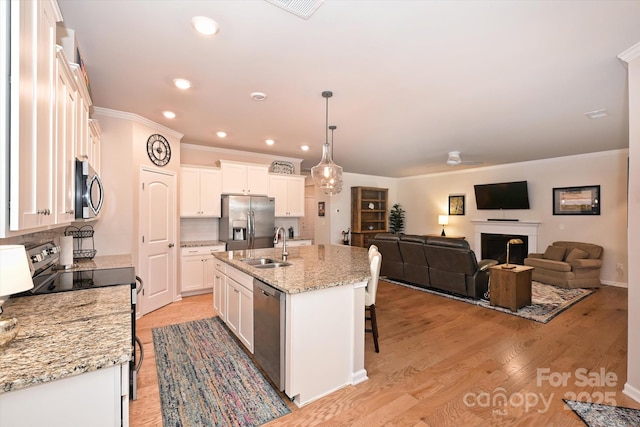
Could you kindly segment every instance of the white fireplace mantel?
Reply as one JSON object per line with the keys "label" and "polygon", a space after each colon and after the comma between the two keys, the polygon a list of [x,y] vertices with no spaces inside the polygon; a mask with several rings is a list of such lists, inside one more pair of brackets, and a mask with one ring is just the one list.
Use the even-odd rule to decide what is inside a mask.
{"label": "white fireplace mantel", "polygon": [[471,221],[474,225],[474,250],[476,254],[481,254],[481,233],[493,234],[522,235],[528,237],[528,253],[533,253],[537,252],[537,242],[538,226],[542,223],[539,221],[498,221],[476,220]]}

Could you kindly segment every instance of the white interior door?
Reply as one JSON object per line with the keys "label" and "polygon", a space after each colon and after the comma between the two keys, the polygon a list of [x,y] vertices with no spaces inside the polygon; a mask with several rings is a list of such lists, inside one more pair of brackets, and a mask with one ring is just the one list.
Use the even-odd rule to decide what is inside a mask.
{"label": "white interior door", "polygon": [[140,266],[142,278],[144,282],[144,289],[140,299],[140,314],[144,315],[174,301],[176,293],[176,275],[177,249],[175,245],[177,232],[176,227],[176,190],[175,175],[171,172],[152,170],[143,168],[141,172],[140,221]]}

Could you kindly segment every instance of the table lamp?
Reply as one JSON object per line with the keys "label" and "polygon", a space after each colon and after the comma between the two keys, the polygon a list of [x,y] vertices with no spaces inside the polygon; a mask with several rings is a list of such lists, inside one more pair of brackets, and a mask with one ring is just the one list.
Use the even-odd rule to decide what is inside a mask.
{"label": "table lamp", "polygon": [[501,267],[504,269],[515,269],[516,265],[510,265],[509,262],[510,245],[513,244],[521,244],[524,242],[520,239],[516,238],[512,239],[510,239],[507,243],[506,264]]}
{"label": "table lamp", "polygon": [[446,236],[444,228],[445,225],[448,225],[448,215],[439,215],[438,218],[438,224],[441,225],[442,225],[442,231],[441,236]]}
{"label": "table lamp", "polygon": [[[4,245],[0,247],[0,315],[2,314],[2,306],[11,295],[26,291],[34,287],[26,251],[24,245]],[[18,322],[16,318],[0,316],[0,344],[0,348],[6,345],[17,335],[18,329]]]}

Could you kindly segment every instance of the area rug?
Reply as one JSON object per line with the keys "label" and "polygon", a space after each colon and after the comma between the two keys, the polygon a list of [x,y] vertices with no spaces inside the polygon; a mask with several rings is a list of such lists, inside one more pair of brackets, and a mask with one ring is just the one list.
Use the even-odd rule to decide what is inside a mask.
{"label": "area rug", "polygon": [[625,427],[640,426],[640,410],[636,409],[585,402],[563,399],[566,405],[570,407],[582,420],[588,427]]}
{"label": "area rug", "polygon": [[153,329],[152,332],[162,409],[163,426],[167,427],[190,426],[257,426],[290,413],[290,409],[231,335],[218,317],[205,319]]}
{"label": "area rug", "polygon": [[542,323],[547,323],[562,312],[583,299],[595,292],[595,289],[588,289],[576,288],[572,289],[562,288],[533,281],[532,284],[532,305],[521,308],[514,313],[510,309],[495,306],[491,306],[489,300],[485,299],[474,300],[430,289],[426,289],[414,286],[401,282],[385,278],[385,281],[418,290],[476,305],[531,320]]}

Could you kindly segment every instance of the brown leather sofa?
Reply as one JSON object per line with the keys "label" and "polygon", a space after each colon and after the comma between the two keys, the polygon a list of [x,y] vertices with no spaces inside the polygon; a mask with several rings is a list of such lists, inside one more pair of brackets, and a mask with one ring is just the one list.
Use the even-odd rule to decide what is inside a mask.
{"label": "brown leather sofa", "polygon": [[369,243],[375,244],[383,255],[382,259],[381,276],[427,289],[436,289],[476,299],[483,297],[487,290],[489,278],[488,267],[498,263],[494,260],[483,260],[478,263],[474,252],[470,249],[468,241],[462,239],[386,233],[379,233]]}

